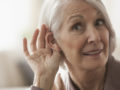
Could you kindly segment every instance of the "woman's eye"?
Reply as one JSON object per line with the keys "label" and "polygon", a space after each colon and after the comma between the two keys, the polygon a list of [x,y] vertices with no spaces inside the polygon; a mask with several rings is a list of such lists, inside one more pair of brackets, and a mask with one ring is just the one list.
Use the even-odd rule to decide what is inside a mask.
{"label": "woman's eye", "polygon": [[105,21],[102,19],[97,19],[95,23],[95,26],[98,26],[105,25]]}
{"label": "woman's eye", "polygon": [[77,30],[77,31],[82,29],[82,25],[79,23],[75,24],[72,28],[72,30]]}

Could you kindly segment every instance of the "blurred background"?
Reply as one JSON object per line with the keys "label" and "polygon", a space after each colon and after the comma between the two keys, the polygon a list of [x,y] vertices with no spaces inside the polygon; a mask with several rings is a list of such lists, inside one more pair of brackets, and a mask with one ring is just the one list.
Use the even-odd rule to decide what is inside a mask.
{"label": "blurred background", "polygon": [[[40,14],[40,10],[43,0],[0,0],[0,88],[7,88],[22,87],[30,86],[32,83],[33,77],[33,73],[26,62],[22,49],[22,39],[25,37],[27,37],[28,41],[29,44],[33,33],[36,28],[38,23],[38,19]],[[120,46],[119,48],[120,42],[120,10],[119,12],[120,6],[120,0],[103,0],[104,3],[107,9],[115,31],[117,40],[117,47],[113,55],[118,59],[120,58]],[[17,88],[16,90],[18,90]],[[1,90],[3,89],[0,89]]]}

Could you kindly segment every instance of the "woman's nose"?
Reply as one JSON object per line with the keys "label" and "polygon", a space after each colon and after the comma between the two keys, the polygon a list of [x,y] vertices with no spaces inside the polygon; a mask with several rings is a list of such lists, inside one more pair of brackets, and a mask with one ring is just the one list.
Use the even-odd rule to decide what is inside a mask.
{"label": "woman's nose", "polygon": [[101,38],[100,35],[99,31],[95,28],[89,28],[88,33],[88,43],[96,42],[97,44],[98,40],[99,42]]}

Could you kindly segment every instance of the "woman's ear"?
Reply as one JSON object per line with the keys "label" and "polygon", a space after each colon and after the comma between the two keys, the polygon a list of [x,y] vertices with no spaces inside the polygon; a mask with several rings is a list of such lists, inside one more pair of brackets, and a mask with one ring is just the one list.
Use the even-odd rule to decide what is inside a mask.
{"label": "woman's ear", "polygon": [[61,51],[61,49],[55,39],[52,32],[48,31],[46,34],[46,38],[45,36],[47,46],[52,49],[56,51]]}

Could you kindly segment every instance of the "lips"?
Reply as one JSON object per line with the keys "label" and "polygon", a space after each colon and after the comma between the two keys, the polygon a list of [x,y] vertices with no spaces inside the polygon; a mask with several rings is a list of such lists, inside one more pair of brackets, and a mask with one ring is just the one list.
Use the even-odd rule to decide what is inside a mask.
{"label": "lips", "polygon": [[94,56],[92,55],[97,55],[101,53],[103,50],[104,49],[96,49],[98,50],[93,50],[85,52],[81,52],[84,54],[82,55],[92,56],[90,55]]}

